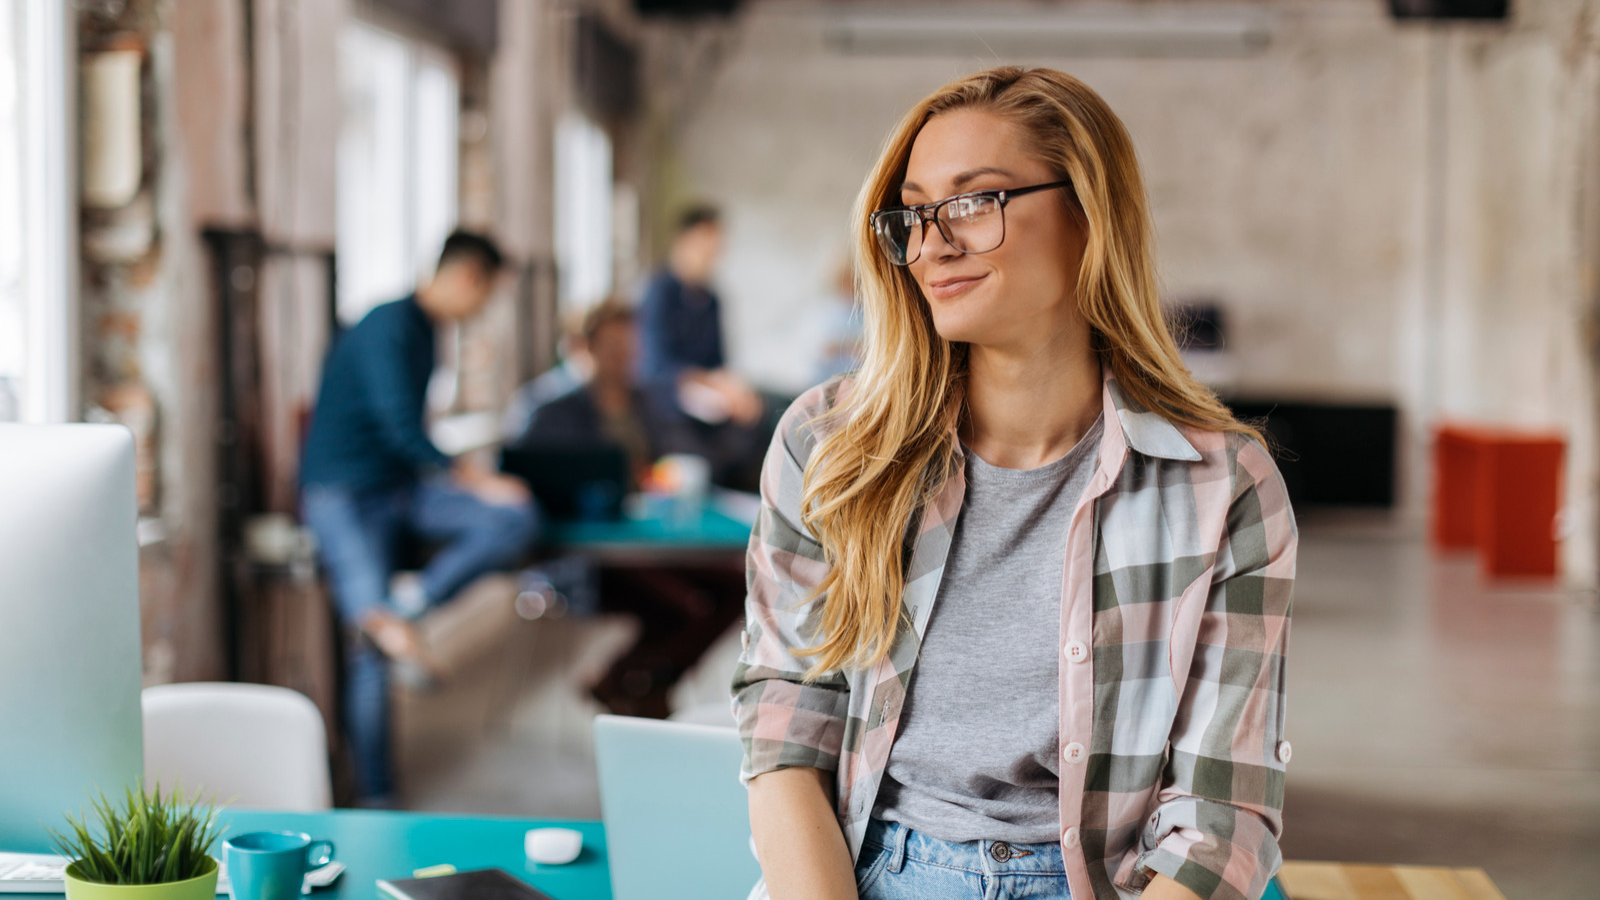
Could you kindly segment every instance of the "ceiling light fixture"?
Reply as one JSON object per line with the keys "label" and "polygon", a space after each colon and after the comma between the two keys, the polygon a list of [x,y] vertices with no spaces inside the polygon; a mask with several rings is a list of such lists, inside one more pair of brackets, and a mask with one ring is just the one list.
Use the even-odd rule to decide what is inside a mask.
{"label": "ceiling light fixture", "polygon": [[1188,4],[1080,5],[1050,9],[1001,7],[982,12],[945,8],[916,12],[840,11],[825,29],[826,44],[836,52],[849,55],[977,55],[993,57],[1118,57],[1221,58],[1254,56],[1264,51],[1271,42],[1273,17],[1269,10],[1232,4]]}

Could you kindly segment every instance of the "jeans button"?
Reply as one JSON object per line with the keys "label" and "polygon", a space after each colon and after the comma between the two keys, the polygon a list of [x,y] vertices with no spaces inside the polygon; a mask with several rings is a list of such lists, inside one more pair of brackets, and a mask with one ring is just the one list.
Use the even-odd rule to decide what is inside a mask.
{"label": "jeans button", "polygon": [[995,860],[1002,863],[1007,861],[1011,858],[1012,854],[1010,846],[1004,841],[996,841],[991,844],[990,853]]}

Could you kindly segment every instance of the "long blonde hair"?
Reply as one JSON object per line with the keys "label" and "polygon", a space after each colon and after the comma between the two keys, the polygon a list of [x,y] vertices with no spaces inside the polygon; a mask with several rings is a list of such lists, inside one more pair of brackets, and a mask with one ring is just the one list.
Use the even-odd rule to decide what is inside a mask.
{"label": "long blonde hair", "polygon": [[1035,154],[1073,184],[1068,205],[1088,238],[1076,286],[1079,312],[1091,327],[1092,347],[1117,380],[1126,397],[1175,423],[1208,430],[1255,433],[1189,374],[1161,314],[1145,193],[1130,135],[1102,98],[1079,80],[1053,69],[1003,66],[976,73],[939,89],[912,108],[891,134],[855,205],[853,241],[867,336],[864,358],[850,391],[835,408],[805,471],[801,520],[823,545],[830,566],[816,593],[822,597],[821,642],[797,653],[814,657],[811,677],[837,668],[873,666],[888,653],[901,620],[907,528],[951,474],[956,452],[954,432],[964,407],[967,345],[948,342],[936,332],[930,310],[908,268],[893,266],[878,249],[867,217],[875,210],[897,204],[913,142],[929,118],[953,110],[975,108],[993,112],[1020,126]]}

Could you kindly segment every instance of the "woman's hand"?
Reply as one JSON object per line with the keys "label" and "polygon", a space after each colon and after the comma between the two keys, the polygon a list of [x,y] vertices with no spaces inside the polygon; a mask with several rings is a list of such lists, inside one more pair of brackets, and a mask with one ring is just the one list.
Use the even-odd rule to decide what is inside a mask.
{"label": "woman's hand", "polygon": [[815,768],[794,767],[768,772],[754,778],[749,782],[750,817],[759,860],[771,900],[857,900],[853,863],[831,801],[831,774]]}

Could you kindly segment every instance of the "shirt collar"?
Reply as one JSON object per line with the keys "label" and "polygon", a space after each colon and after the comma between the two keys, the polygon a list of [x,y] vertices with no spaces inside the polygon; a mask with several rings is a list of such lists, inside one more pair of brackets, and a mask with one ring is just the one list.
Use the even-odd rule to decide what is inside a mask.
{"label": "shirt collar", "polygon": [[1103,392],[1106,413],[1116,416],[1128,446],[1146,456],[1159,458],[1195,462],[1203,457],[1184,436],[1181,430],[1169,420],[1151,411],[1125,395],[1108,367],[1103,367]]}
{"label": "shirt collar", "polygon": [[[1204,458],[1184,436],[1177,426],[1126,396],[1108,366],[1102,366],[1102,387],[1103,409],[1107,438],[1113,421],[1117,422],[1122,440],[1110,442],[1113,446],[1102,446],[1102,458],[1110,448],[1114,470],[1121,465],[1121,449],[1126,446],[1148,457],[1194,462]],[[956,464],[959,469],[965,458],[965,449],[957,438],[954,442]]]}

